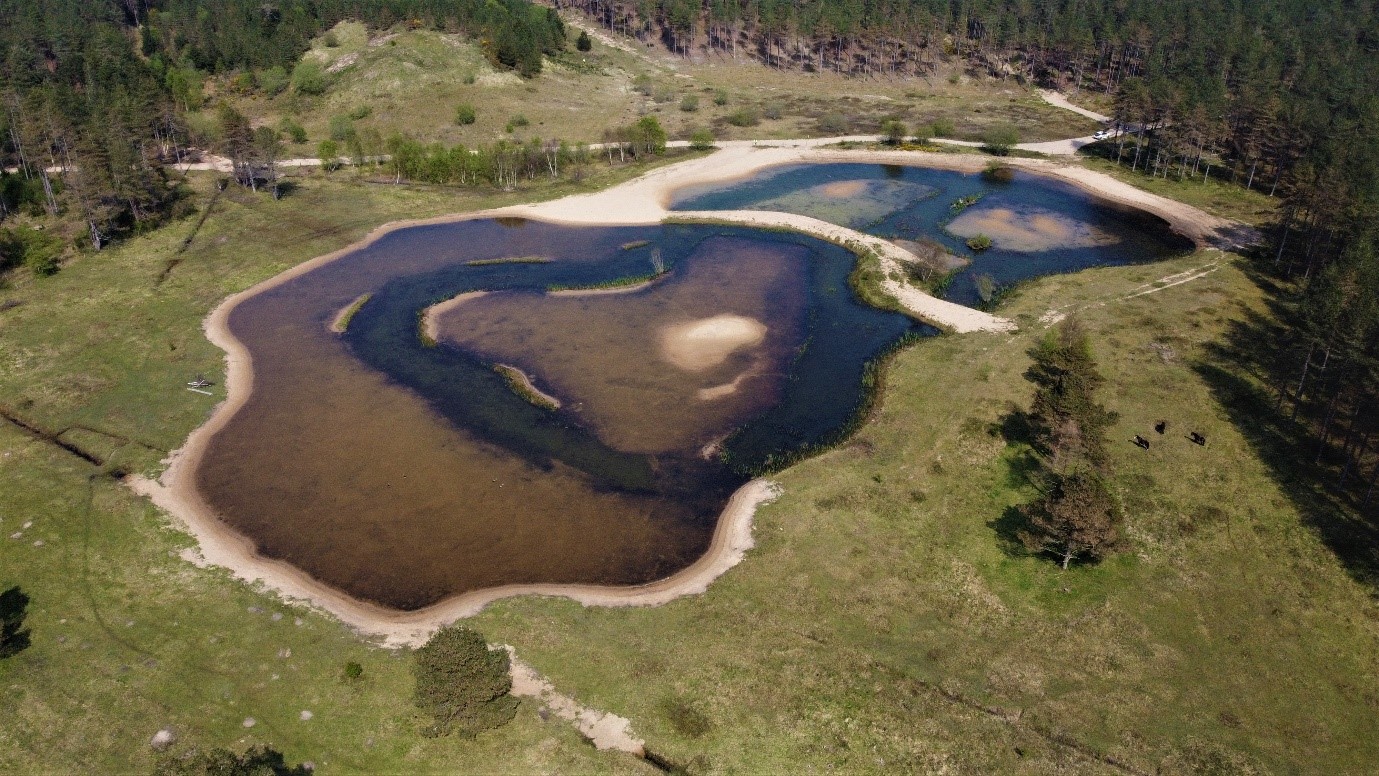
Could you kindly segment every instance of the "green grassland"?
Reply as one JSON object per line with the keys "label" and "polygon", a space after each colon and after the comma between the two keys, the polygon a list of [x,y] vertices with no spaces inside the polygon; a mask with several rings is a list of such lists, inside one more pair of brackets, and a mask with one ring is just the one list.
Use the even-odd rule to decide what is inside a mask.
{"label": "green grassland", "polygon": [[[757,515],[757,549],[704,596],[649,610],[590,610],[559,600],[501,601],[476,620],[489,636],[516,644],[560,685],[592,704],[630,717],[657,750],[708,773],[781,772],[801,763],[848,772],[1116,772],[1104,755],[1141,772],[1365,772],[1379,756],[1379,743],[1367,732],[1379,703],[1375,666],[1379,617],[1371,591],[1355,582],[1310,530],[1213,396],[1211,348],[1230,319],[1262,305],[1257,289],[1226,256],[1209,252],[1155,265],[1097,270],[1033,282],[1003,308],[1023,326],[1017,335],[964,335],[923,342],[895,358],[881,411],[848,445],[779,474],[785,495]],[[1030,499],[1024,450],[1003,441],[1002,417],[1031,394],[1021,375],[1045,311],[1081,310],[1109,380],[1104,399],[1122,418],[1112,432],[1117,491],[1126,509],[1131,550],[1102,564],[1065,571],[1010,547],[1000,530],[1013,505]],[[1123,301],[1160,277],[1218,260],[1223,265],[1204,279]],[[683,706],[711,719],[712,729],[694,738],[676,727]],[[1198,449],[1184,438],[1189,429],[1207,434],[1210,446]],[[1144,453],[1127,441],[1139,432],[1155,445]],[[1163,438],[1149,430],[1158,418],[1171,421]]]}
{"label": "green grassland", "polygon": [[[297,179],[292,194],[280,201],[234,188],[225,192],[185,253],[177,250],[197,223],[193,217],[95,255],[84,255],[49,279],[16,276],[0,300],[21,302],[0,315],[0,408],[100,458],[99,468],[0,421],[0,589],[19,584],[33,600],[27,622],[34,634],[33,647],[0,663],[0,705],[8,711],[0,732],[0,772],[148,772],[154,765],[148,739],[161,727],[172,726],[186,747],[272,743],[295,761],[310,760],[332,771],[440,771],[463,758],[493,770],[532,772],[646,772],[647,765],[631,757],[599,755],[564,723],[542,722],[531,705],[504,732],[471,742],[422,739],[411,704],[409,664],[399,652],[375,648],[332,620],[230,579],[227,572],[197,568],[181,558],[191,540],[169,528],[165,517],[110,476],[115,469],[152,472],[223,395],[223,353],[203,338],[199,322],[221,298],[319,254],[343,247],[384,222],[475,209],[605,185],[649,169],[647,164],[597,169],[581,188],[568,184],[503,195],[480,195],[443,188],[360,184],[319,175]],[[184,383],[199,372],[213,381],[212,398],[185,390]],[[365,665],[364,677],[355,683],[342,678],[343,664],[351,659]],[[202,206],[214,192],[211,175],[192,179]]]}
{"label": "green grassland", "polygon": [[[1165,262],[1044,278],[1021,287],[999,310],[1020,322],[1019,333],[947,336],[919,343],[893,359],[878,412],[846,445],[780,473],[784,496],[758,513],[755,551],[703,595],[652,609],[587,609],[563,600],[530,598],[496,603],[474,621],[583,703],[628,717],[652,750],[696,774],[761,772],[1148,773],[1367,772],[1379,758],[1372,722],[1379,710],[1379,604],[1321,542],[1227,411],[1232,380],[1252,381],[1214,347],[1234,320],[1267,312],[1266,299],[1235,257],[1209,251]],[[421,738],[405,654],[375,646],[330,619],[183,559],[192,542],[110,475],[115,469],[153,473],[223,395],[223,354],[201,335],[201,319],[225,296],[360,237],[383,222],[468,210],[604,186],[647,169],[596,166],[588,181],[502,194],[360,182],[347,173],[303,175],[282,201],[229,188],[197,232],[195,215],[95,255],[82,254],[49,279],[16,273],[0,291],[0,408],[102,460],[97,467],[0,421],[0,589],[19,584],[32,598],[33,647],[0,663],[0,772],[148,772],[155,763],[148,739],[166,725],[179,733],[175,749],[268,743],[327,772],[656,772],[632,756],[597,752],[561,721],[543,721],[528,701],[511,725],[473,741]],[[1021,375],[1048,311],[1077,312],[1087,324],[1108,383],[1102,397],[1122,417],[1112,433],[1116,491],[1126,507],[1129,550],[1101,564],[1067,570],[1017,550],[1005,536],[1012,506],[1032,498],[1026,450],[1003,439],[1003,420],[1031,394]],[[351,68],[398,67],[404,55],[438,57],[415,66],[426,73],[451,72],[454,100],[484,89],[476,126],[453,127],[453,107],[382,75],[373,86],[346,67],[330,92],[296,108],[315,140],[331,116],[367,99],[379,128],[411,126],[430,139],[465,140],[459,130],[496,133],[512,97],[565,77],[623,89],[641,71],[686,89],[728,89],[730,102],[676,118],[707,123],[740,100],[824,100],[834,81],[725,63],[691,65],[595,45],[594,63],[552,67],[533,83],[490,81],[470,45],[415,31],[370,48],[362,30],[344,28],[325,58],[361,53]],[[995,86],[946,83],[930,97],[905,96],[916,84],[865,82],[867,116],[904,102],[911,116],[990,101],[964,130],[1029,109],[1030,138],[1068,136],[1075,117]],[[1189,184],[1159,183],[1160,192],[1258,223],[1269,200],[1204,189],[1220,201],[1193,200]],[[671,116],[679,107],[627,91],[580,120],[594,134],[607,116],[635,117],[639,99]],[[801,109],[743,133],[797,135],[813,120]],[[1217,262],[1201,279],[1129,299],[1165,276]],[[289,98],[243,98],[272,121]],[[191,181],[201,209],[214,198],[211,175]],[[184,389],[198,372],[214,381],[210,398]],[[543,134],[557,119],[519,105]],[[361,680],[343,678],[347,660],[365,666]],[[1125,441],[1138,432],[1155,443],[1145,452]],[[1208,435],[1205,449],[1182,438],[1191,429]],[[1149,430],[1161,418],[1172,424],[1163,438]]]}

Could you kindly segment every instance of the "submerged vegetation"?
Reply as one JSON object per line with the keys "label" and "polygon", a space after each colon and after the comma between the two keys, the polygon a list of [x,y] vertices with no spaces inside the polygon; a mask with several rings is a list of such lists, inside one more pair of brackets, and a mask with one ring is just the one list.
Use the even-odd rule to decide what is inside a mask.
{"label": "submerged vegetation", "polygon": [[464,262],[465,266],[482,266],[516,264],[544,264],[551,263],[553,259],[540,256],[523,256],[519,257],[485,259],[475,260]]}

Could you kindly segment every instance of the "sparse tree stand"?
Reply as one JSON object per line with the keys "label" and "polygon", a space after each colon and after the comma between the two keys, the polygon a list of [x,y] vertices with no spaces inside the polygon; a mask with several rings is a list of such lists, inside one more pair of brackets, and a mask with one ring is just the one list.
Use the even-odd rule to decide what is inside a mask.
{"label": "sparse tree stand", "polygon": [[414,699],[417,706],[432,716],[433,722],[422,731],[426,736],[438,736],[455,733],[467,738],[504,725],[515,716],[518,701],[508,694],[512,685],[509,673],[510,656],[502,649],[490,650],[480,633],[464,627],[452,626],[440,630],[415,653],[414,673],[416,681]]}
{"label": "sparse tree stand", "polygon": [[1087,333],[1076,319],[1070,316],[1046,334],[1031,352],[1033,363],[1024,376],[1037,386],[1029,415],[1033,444],[1041,462],[1042,497],[1020,509],[1026,523],[1017,536],[1029,550],[1054,554],[1064,569],[1078,558],[1099,559],[1119,546],[1120,509],[1104,480],[1107,474],[1106,433],[1116,416],[1095,400],[1095,391],[1105,381],[1096,368]]}

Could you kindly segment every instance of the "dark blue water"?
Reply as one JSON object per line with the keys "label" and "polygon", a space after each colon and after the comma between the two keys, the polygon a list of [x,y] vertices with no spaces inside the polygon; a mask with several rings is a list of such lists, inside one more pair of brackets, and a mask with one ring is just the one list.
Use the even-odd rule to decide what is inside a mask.
{"label": "dark blue water", "polygon": [[[888,239],[934,240],[954,254],[971,260],[971,264],[954,275],[944,294],[946,299],[975,307],[981,302],[974,278],[981,274],[990,275],[1000,287],[1009,287],[1028,279],[1089,268],[1159,260],[1191,250],[1192,242],[1172,232],[1163,220],[1145,212],[1095,198],[1071,185],[1016,170],[1005,183],[986,176],[910,166],[867,164],[792,165],[768,170],[751,179],[725,186],[708,186],[685,189],[673,201],[672,210],[772,209],[809,215]],[[1078,247],[1059,246],[1044,250],[1022,251],[996,247],[980,252],[968,248],[965,238],[947,232],[949,222],[969,211],[952,208],[959,199],[980,196],[967,210],[981,212],[1001,209],[1047,214],[1097,231],[1110,244]],[[849,198],[858,204],[854,211],[846,199],[832,205],[819,205],[820,196],[795,197],[823,184],[850,181],[890,181],[906,184],[918,195],[902,201],[865,195]],[[793,207],[800,202],[808,202],[807,207]]]}

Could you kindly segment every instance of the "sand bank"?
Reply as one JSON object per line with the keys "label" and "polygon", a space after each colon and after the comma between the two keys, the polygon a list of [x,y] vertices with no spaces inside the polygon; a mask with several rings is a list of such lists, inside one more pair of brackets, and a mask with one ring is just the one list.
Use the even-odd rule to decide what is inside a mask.
{"label": "sand bank", "polygon": [[632,293],[648,288],[669,276],[670,272],[663,272],[643,281],[621,285],[590,288],[573,288],[548,291],[548,295],[566,297],[580,297],[614,295]]}
{"label": "sand bank", "polygon": [[660,353],[666,361],[685,371],[699,372],[721,364],[735,351],[761,343],[767,332],[767,327],[759,321],[739,315],[726,314],[667,326],[659,332]]}
{"label": "sand bank", "polygon": [[506,364],[495,364],[493,368],[507,379],[517,384],[519,394],[533,404],[553,410],[558,410],[562,405],[559,399],[539,389],[528,374],[519,368]]}
{"label": "sand bank", "polygon": [[365,293],[356,298],[348,305],[340,310],[334,318],[329,328],[332,333],[341,334],[345,332],[349,323],[352,318],[373,295],[370,293]]}
{"label": "sand bank", "polygon": [[490,292],[484,291],[472,291],[457,295],[449,299],[426,308],[422,312],[421,328],[427,338],[432,342],[438,342],[440,338],[439,319],[443,315],[468,301],[482,297]]}
{"label": "sand bank", "polygon": [[1078,248],[1109,245],[1119,242],[1119,238],[1089,224],[1040,208],[977,207],[970,208],[947,225],[946,230],[959,237],[970,238],[981,234],[989,237],[997,248],[1017,252],[1038,252],[1058,248]]}

